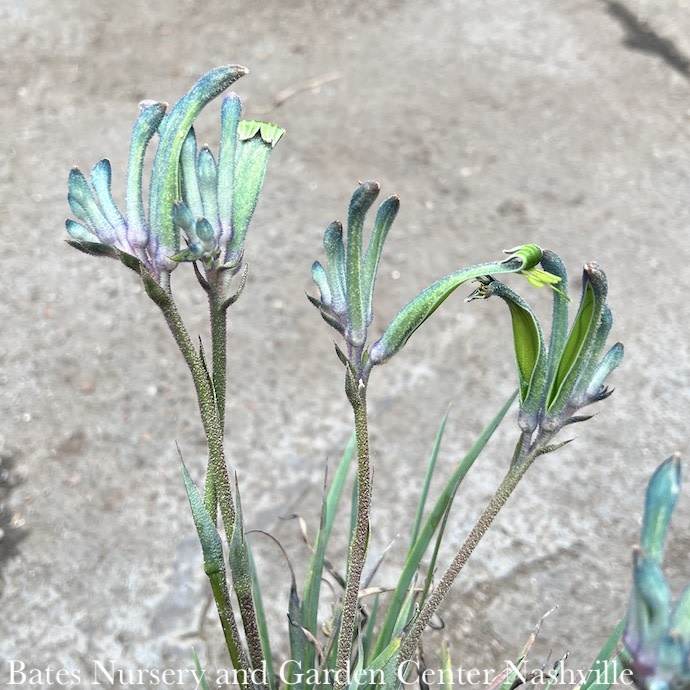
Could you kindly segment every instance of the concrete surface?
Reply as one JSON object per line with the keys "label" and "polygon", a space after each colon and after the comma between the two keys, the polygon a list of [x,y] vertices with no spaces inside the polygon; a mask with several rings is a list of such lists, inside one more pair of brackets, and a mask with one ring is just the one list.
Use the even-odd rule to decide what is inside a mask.
{"label": "concrete surface", "polygon": [[[252,71],[236,85],[249,116],[276,121],[289,131],[274,155],[248,242],[249,286],[232,313],[230,348],[232,366],[229,445],[250,527],[268,528],[284,542],[298,568],[307,560],[295,524],[278,520],[289,512],[315,516],[325,463],[337,458],[349,435],[349,418],[330,332],[304,297],[324,227],[344,214],[357,180],[371,178],[402,198],[402,209],[388,240],[378,285],[376,331],[417,291],[440,276],[528,240],[556,250],[566,259],[575,285],[583,261],[596,258],[608,272],[615,338],[626,343],[626,361],[613,377],[616,392],[593,420],[575,429],[576,441],[534,467],[467,568],[443,615],[457,666],[495,665],[516,653],[539,616],[557,602],[561,609],[546,622],[536,656],[571,650],[570,667],[584,668],[625,609],[631,547],[637,540],[644,484],[655,465],[676,449],[687,453],[690,403],[688,336],[690,181],[690,11],[686,0],[468,2],[375,0],[369,3],[296,0],[276,3],[184,0],[110,3],[4,0],[0,5],[2,71],[0,201],[4,230],[0,280],[0,431],[6,495],[0,547],[0,675],[6,683],[11,661],[38,670],[23,687],[59,687],[46,670],[68,669],[63,686],[92,688],[94,659],[121,669],[190,668],[192,643],[207,666],[227,666],[213,612],[206,614],[207,589],[177,466],[175,439],[198,478],[203,464],[203,438],[187,376],[161,318],[123,266],[82,256],[63,243],[67,171],[76,163],[85,171],[105,155],[112,160],[117,194],[121,194],[131,127],[141,98],[175,101],[207,68],[236,61]],[[453,403],[439,470],[446,475],[515,385],[507,315],[499,303],[465,305],[459,293],[371,381],[372,440],[377,471],[372,550],[376,554],[400,533],[380,582],[390,584],[412,515],[415,490],[441,414]],[[445,559],[457,548],[508,462],[516,427],[507,423],[467,482],[452,518]],[[689,577],[690,497],[684,496],[674,523],[668,569],[676,592]],[[255,538],[272,616],[283,626],[287,580],[271,543]],[[203,327],[203,297],[180,271],[173,276],[193,331]],[[214,144],[219,105],[213,104],[200,123],[200,138]]]}

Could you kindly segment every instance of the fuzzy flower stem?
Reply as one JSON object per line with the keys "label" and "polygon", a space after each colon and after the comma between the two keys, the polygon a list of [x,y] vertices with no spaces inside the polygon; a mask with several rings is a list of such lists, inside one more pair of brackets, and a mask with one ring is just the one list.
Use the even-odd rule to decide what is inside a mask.
{"label": "fuzzy flower stem", "polygon": [[358,465],[357,480],[357,511],[354,531],[350,542],[347,573],[340,632],[338,639],[334,690],[343,690],[347,685],[347,672],[351,658],[354,632],[358,617],[358,601],[361,579],[368,549],[371,500],[371,478],[366,398],[366,387],[363,382],[356,383],[352,372],[348,369],[346,386],[349,400],[353,406]]}
{"label": "fuzzy flower stem", "polygon": [[[227,308],[223,303],[222,275],[217,271],[213,271],[209,278],[209,287],[208,292],[212,347],[212,374],[213,388],[220,432],[224,435],[227,380]],[[207,510],[212,516],[216,516],[217,495],[212,472],[208,472],[206,479],[204,497]]]}
{"label": "fuzzy flower stem", "polygon": [[[231,542],[236,519],[236,514],[224,452],[223,435],[217,397],[214,393],[214,385],[210,378],[202,356],[195,348],[173,300],[169,293],[164,290],[151,278],[144,277],[144,283],[148,294],[161,310],[172,334],[189,368],[193,378],[202,422],[206,435],[209,452],[209,470],[211,489],[207,485],[205,501],[211,496],[213,512],[209,515],[216,516],[216,501],[219,506],[227,541]],[[251,592],[244,592],[245,596],[238,597],[252,662],[256,668],[260,668],[263,662],[263,657]],[[222,319],[224,328],[225,314],[223,309],[217,307],[216,314]],[[217,606],[226,605],[225,601],[217,601]],[[225,358],[225,351],[223,347],[222,354],[224,368]],[[214,360],[214,367],[220,363]]]}
{"label": "fuzzy flower stem", "polygon": [[[174,302],[169,293],[161,288],[153,279],[144,277],[144,283],[148,294],[161,310],[168,326],[191,372],[195,387],[200,414],[206,437],[209,451],[209,468],[217,498],[219,503],[225,531],[229,542],[235,520],[234,502],[224,453],[222,428],[220,422],[216,399],[201,355],[195,348]],[[215,511],[209,514],[214,515]]]}
{"label": "fuzzy flower stem", "polygon": [[538,454],[531,454],[519,465],[513,465],[507,473],[439,582],[425,603],[417,618],[402,643],[399,655],[399,664],[413,657],[421,637],[452,585],[455,579],[467,562],[476,547],[479,543],[529,467]]}

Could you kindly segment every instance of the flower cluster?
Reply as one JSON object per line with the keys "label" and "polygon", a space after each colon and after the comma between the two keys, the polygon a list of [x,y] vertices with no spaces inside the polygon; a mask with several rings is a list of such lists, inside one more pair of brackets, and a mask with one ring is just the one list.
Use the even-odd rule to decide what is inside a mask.
{"label": "flower cluster", "polygon": [[520,406],[519,423],[523,433],[513,461],[518,464],[532,451],[546,452],[559,446],[547,446],[548,441],[564,426],[589,419],[590,415],[578,415],[579,410],[610,395],[612,391],[605,384],[607,378],[623,359],[624,347],[619,341],[603,354],[612,325],[612,313],[606,302],[608,286],[605,274],[596,262],[586,263],[583,270],[583,288],[579,307],[571,328],[568,331],[568,280],[562,260],[553,251],[543,250],[540,257],[541,264],[548,274],[558,276],[560,280],[553,292],[554,300],[550,341],[547,348],[539,320],[526,301],[506,285],[490,276],[479,278],[480,285],[468,299],[486,299],[494,295],[504,300],[509,308],[512,321],[519,384]]}
{"label": "flower cluster", "polygon": [[385,199],[378,209],[367,250],[363,252],[363,232],[365,216],[373,205],[380,191],[379,185],[372,181],[364,181],[354,193],[349,206],[346,244],[343,240],[343,225],[337,221],[329,225],[324,234],[323,243],[327,259],[326,266],[316,260],[312,267],[312,278],[320,293],[319,299],[308,295],[309,300],[318,308],[324,320],[343,336],[348,354],[340,353],[342,360],[350,366],[356,379],[366,385],[373,366],[384,363],[400,351],[412,335],[459,286],[470,280],[494,274],[518,273],[524,275],[531,284],[539,287],[548,285],[556,289],[562,278],[536,266],[542,258],[542,250],[535,245],[522,245],[508,251],[509,256],[503,260],[484,263],[461,269],[434,282],[402,308],[386,328],[381,337],[367,348],[368,329],[373,320],[373,298],[375,282],[384,242],[401,205],[397,196],[391,196]]}
{"label": "flower cluster", "polygon": [[[111,190],[111,163],[105,158],[95,165],[88,179],[77,167],[70,171],[68,201],[72,212],[80,221],[66,220],[71,245],[87,253],[118,258],[131,268],[145,272],[162,286],[169,287],[169,275],[179,262],[202,260],[208,268],[216,264],[233,272],[239,270],[247,228],[253,214],[263,181],[270,152],[285,131],[276,126],[261,122],[240,120],[241,104],[236,94],[226,95],[222,107],[221,140],[218,164],[206,146],[197,156],[193,123],[203,107],[248,71],[243,66],[231,65],[209,71],[166,115],[167,105],[160,102],[144,101],[132,134],[126,188],[125,213],[121,213],[114,201]],[[143,172],[146,149],[156,133],[159,137],[148,189],[148,214],[144,207]],[[180,228],[185,233],[186,249],[180,249]]]}

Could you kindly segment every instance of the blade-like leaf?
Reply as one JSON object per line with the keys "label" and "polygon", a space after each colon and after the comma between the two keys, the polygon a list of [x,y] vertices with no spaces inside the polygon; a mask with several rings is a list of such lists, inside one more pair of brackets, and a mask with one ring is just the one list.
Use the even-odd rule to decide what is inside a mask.
{"label": "blade-like leaf", "polygon": [[391,640],[395,624],[412,581],[429,544],[449,505],[452,501],[460,484],[475,461],[514,402],[517,393],[513,393],[506,403],[482,432],[458,466],[445,486],[430,513],[416,541],[410,545],[405,563],[388,608],[373,654],[378,655]]}
{"label": "blade-like leaf", "polygon": [[192,646],[192,652],[195,669],[196,676],[195,680],[197,681],[199,690],[210,690],[207,680],[195,650]]}
{"label": "blade-like leaf", "polygon": [[[342,456],[333,478],[331,485],[325,494],[321,512],[321,522],[314,546],[314,552],[311,558],[305,580],[302,608],[302,626],[316,635],[318,625],[317,616],[326,551],[335,520],[337,510],[355,451],[355,437],[353,433]],[[305,645],[302,668],[307,669],[312,667],[314,660],[314,651],[312,645]]]}
{"label": "blade-like leaf", "polygon": [[625,626],[625,616],[620,621],[604,644],[589,670],[586,679],[582,685],[578,686],[573,690],[607,690],[616,681],[623,669],[622,663],[616,652]]}
{"label": "blade-like leaf", "polygon": [[[253,589],[256,615],[265,663],[268,686],[270,690],[275,690],[277,687],[273,663],[268,625],[260,589],[258,585],[259,579],[252,553],[251,546],[247,543],[247,550],[249,570],[252,580],[256,585]],[[293,575],[291,586],[291,591],[296,588],[294,577]]]}
{"label": "blade-like leaf", "polygon": [[417,539],[421,525],[431,482],[436,465],[436,463],[449,413],[449,409],[447,409],[440,423],[429,459],[427,465],[427,469],[421,491],[411,535],[410,543],[415,543]]}

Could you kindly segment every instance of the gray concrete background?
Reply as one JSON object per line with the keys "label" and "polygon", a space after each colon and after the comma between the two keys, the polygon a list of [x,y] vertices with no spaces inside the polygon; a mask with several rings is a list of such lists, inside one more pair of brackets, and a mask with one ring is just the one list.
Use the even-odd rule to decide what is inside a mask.
{"label": "gray concrete background", "polygon": [[[443,613],[457,666],[495,666],[517,651],[541,613],[557,603],[561,606],[544,627],[538,654],[571,652],[570,667],[584,668],[625,609],[631,548],[638,535],[644,484],[655,465],[673,451],[687,452],[690,402],[688,339],[690,180],[689,96],[690,11],[686,0],[467,2],[324,2],[301,0],[273,3],[180,0],[110,3],[4,0],[0,4],[2,70],[0,200],[4,231],[0,279],[0,427],[5,515],[0,543],[0,677],[14,659],[36,669],[70,669],[81,677],[72,687],[91,687],[93,659],[125,669],[190,668],[191,643],[208,666],[227,666],[213,613],[204,616],[207,589],[177,466],[175,439],[198,478],[203,465],[203,438],[186,372],[158,313],[123,266],[82,256],[63,243],[67,173],[73,164],[87,170],[103,156],[112,159],[116,192],[121,195],[130,133],[142,97],[174,102],[207,68],[236,61],[252,71],[236,85],[248,117],[271,119],[289,130],[275,153],[248,242],[249,286],[232,313],[229,454],[240,479],[249,526],[269,529],[284,542],[299,570],[307,559],[295,526],[278,517],[299,510],[314,522],[325,463],[335,461],[349,436],[349,419],[330,331],[303,297],[325,226],[343,216],[358,179],[374,178],[403,201],[384,253],[377,291],[375,333],[426,284],[462,266],[493,258],[505,247],[532,241],[560,252],[576,286],[582,262],[596,258],[608,273],[615,337],[626,344],[625,362],[613,377],[616,392],[566,448],[536,464],[467,568]],[[371,377],[371,421],[376,480],[372,554],[401,534],[379,579],[389,585],[400,561],[419,478],[441,414],[453,403],[438,473],[446,476],[515,385],[508,318],[498,302],[465,304],[459,293],[412,339],[405,351]],[[457,500],[444,558],[451,557],[505,469],[516,433],[510,421],[500,430]],[[268,541],[255,541],[269,607],[282,637],[286,590],[285,569]],[[675,520],[668,568],[676,593],[688,578],[690,498],[684,497]],[[193,332],[204,327],[204,298],[180,269],[173,279]],[[199,123],[200,137],[214,145],[219,105],[213,104]],[[32,687],[58,687],[43,675]]]}

